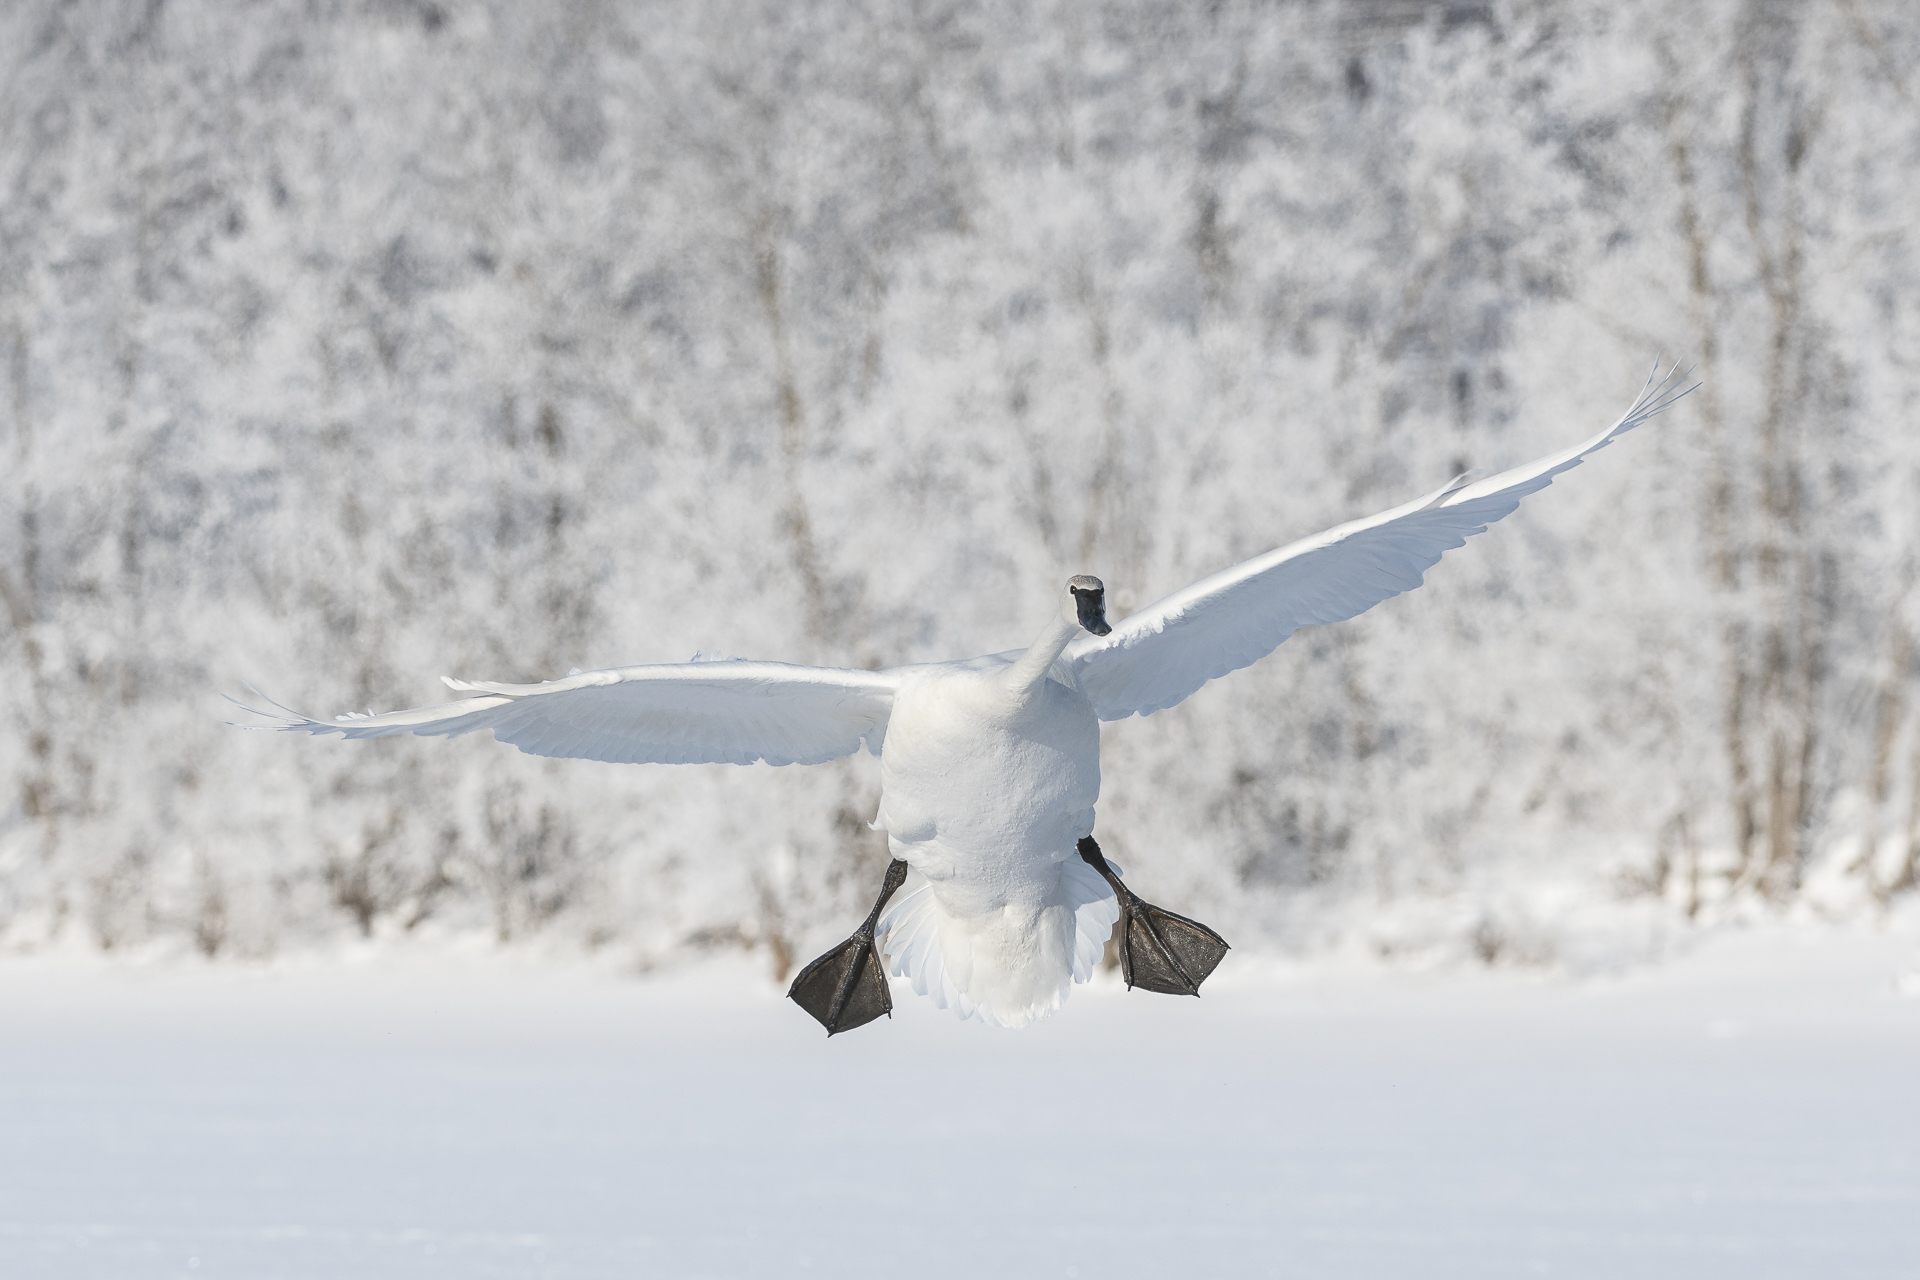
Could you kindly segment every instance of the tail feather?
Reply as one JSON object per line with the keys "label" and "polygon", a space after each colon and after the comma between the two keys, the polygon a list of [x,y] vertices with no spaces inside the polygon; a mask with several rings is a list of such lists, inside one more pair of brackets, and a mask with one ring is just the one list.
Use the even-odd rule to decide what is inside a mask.
{"label": "tail feather", "polygon": [[964,1018],[977,1017],[991,1025],[1022,1027],[1048,1014],[1065,1000],[1073,983],[1090,980],[1120,912],[1112,891],[1098,875],[1077,858],[1057,864],[1058,878],[1033,913],[1004,912],[986,920],[963,919],[949,912],[938,897],[935,884],[916,875],[880,919],[881,945],[892,975],[908,977],[915,992]]}

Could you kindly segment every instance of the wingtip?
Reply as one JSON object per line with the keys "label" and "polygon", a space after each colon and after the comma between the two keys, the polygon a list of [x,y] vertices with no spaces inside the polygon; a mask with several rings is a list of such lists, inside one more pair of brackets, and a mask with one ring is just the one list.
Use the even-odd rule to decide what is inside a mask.
{"label": "wingtip", "polygon": [[222,720],[225,726],[246,729],[274,728],[273,719],[266,713],[244,703],[222,691],[218,696],[231,705],[250,715],[262,717],[267,723],[252,723],[233,720]]}
{"label": "wingtip", "polygon": [[[1656,354],[1654,364],[1646,382],[1627,411],[1607,434],[1607,441],[1639,426],[1672,407],[1704,383],[1697,380],[1683,387],[1679,385],[1691,375],[1695,365],[1689,365],[1683,371],[1677,358],[1669,364],[1663,354]],[[1664,364],[1667,371],[1662,375],[1661,369]]]}
{"label": "wingtip", "polygon": [[243,685],[250,694],[274,710],[269,712],[243,702],[223,692],[218,696],[251,715],[260,717],[260,723],[248,723],[230,720],[223,722],[231,726],[246,729],[271,729],[279,731],[304,731],[317,733],[335,730],[335,726],[312,718],[280,703],[251,684],[243,681]]}
{"label": "wingtip", "polygon": [[[268,712],[242,702],[229,694],[223,692],[218,695],[224,700],[248,714],[261,717],[265,723],[252,724],[234,721],[223,722],[233,727],[246,728],[276,728],[282,723],[279,718]],[[288,716],[299,718],[297,713],[279,703],[248,682],[242,680],[243,687],[254,697]]]}

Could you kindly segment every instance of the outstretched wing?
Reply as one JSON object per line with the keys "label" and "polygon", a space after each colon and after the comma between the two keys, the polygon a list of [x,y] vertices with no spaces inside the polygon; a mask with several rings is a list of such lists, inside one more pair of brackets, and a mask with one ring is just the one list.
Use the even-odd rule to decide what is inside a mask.
{"label": "outstretched wing", "polygon": [[271,717],[260,727],[359,738],[401,734],[451,736],[483,730],[529,754],[624,763],[814,764],[854,753],[864,743],[878,755],[891,709],[895,678],[889,673],[809,667],[774,662],[727,660],[601,670],[534,685],[444,680],[452,690],[476,695],[441,706],[320,721],[289,712],[287,718]]}
{"label": "outstretched wing", "polygon": [[1370,518],[1354,521],[1280,548],[1199,581],[1126,618],[1104,638],[1082,636],[1065,651],[1079,687],[1089,695],[1102,721],[1147,714],[1179,703],[1207,682],[1253,663],[1274,650],[1300,626],[1348,620],[1380,602],[1421,585],[1424,573],[1448,551],[1514,510],[1522,500],[1611,441],[1669,407],[1693,387],[1679,388],[1677,369],[1660,378],[1658,364],[1643,391],[1619,422],[1583,443],[1474,484],[1458,479],[1435,493]]}

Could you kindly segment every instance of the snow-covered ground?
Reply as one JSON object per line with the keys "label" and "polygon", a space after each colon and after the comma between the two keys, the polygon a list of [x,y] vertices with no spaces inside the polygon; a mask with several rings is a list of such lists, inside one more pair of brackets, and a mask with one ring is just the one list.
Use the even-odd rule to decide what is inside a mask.
{"label": "snow-covered ground", "polygon": [[1766,928],[1719,937],[1653,970],[1584,981],[1480,970],[1419,974],[1335,962],[1284,968],[1234,956],[1198,1002],[1123,992],[1115,982],[1081,990],[1058,1017],[1022,1034],[959,1023],[901,989],[895,1019],[830,1041],[752,968],[731,961],[652,980],[532,961],[395,955],[267,967],[109,964],[77,956],[0,964],[0,1273],[11,1277],[786,1276],[804,1272],[931,1276],[1794,1276],[1914,1276],[1920,1250],[1920,932]]}

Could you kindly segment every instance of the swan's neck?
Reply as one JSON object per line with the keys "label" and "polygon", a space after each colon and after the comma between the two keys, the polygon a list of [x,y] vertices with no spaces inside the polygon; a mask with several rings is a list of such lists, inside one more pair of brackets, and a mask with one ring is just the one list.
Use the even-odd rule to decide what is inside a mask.
{"label": "swan's neck", "polygon": [[1023,701],[1033,694],[1047,677],[1053,665],[1081,629],[1077,620],[1063,615],[1056,617],[1017,661],[1007,670],[1004,679],[1007,690]]}

